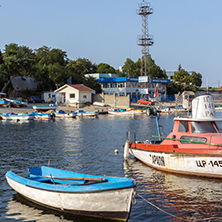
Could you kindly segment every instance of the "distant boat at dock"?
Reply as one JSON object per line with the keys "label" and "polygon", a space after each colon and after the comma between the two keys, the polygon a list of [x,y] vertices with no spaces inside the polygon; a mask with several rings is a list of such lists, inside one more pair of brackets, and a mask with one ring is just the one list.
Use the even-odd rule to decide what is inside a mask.
{"label": "distant boat at dock", "polygon": [[8,120],[17,121],[21,121],[34,120],[34,116],[31,114],[24,114],[8,113],[2,113],[4,114],[0,114],[0,118],[3,120]]}
{"label": "distant boat at dock", "polygon": [[118,109],[114,108],[116,109],[108,109],[108,113],[114,115],[134,115],[134,109]]}
{"label": "distant boat at dock", "polygon": [[48,104],[50,105],[40,106],[33,106],[33,109],[37,112],[43,111],[47,111],[52,110],[52,111],[57,109],[58,105],[54,104]]}

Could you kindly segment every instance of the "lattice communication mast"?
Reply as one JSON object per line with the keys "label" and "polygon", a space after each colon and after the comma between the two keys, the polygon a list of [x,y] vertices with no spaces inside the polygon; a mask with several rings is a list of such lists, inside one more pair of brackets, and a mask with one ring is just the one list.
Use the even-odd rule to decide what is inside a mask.
{"label": "lattice communication mast", "polygon": [[150,4],[150,2],[145,2],[144,0],[142,1],[144,2],[139,4],[139,9],[137,10],[137,14],[142,16],[142,35],[140,36],[138,36],[138,45],[143,47],[142,48],[141,52],[142,52],[141,64],[141,74],[142,76],[146,76],[147,74],[147,56],[149,53],[149,46],[152,46],[154,42],[153,40],[153,36],[148,34],[148,16],[151,14],[153,14],[153,10]]}

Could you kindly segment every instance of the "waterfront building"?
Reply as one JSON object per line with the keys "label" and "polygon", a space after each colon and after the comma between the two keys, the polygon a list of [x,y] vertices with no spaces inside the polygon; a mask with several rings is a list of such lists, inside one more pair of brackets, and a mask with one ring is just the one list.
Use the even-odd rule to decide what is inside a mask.
{"label": "waterfront building", "polygon": [[96,93],[95,92],[94,90],[81,84],[66,84],[54,91],[56,94],[56,100],[58,103],[73,104],[79,105],[82,104],[92,103],[92,94]]}
{"label": "waterfront building", "polygon": [[149,78],[146,76],[142,76],[138,78],[136,77],[127,77],[105,78],[101,78],[97,79],[97,82],[101,84],[101,88],[103,93],[106,94],[116,94],[116,96],[125,96],[130,95],[130,98],[131,102],[135,102],[142,97],[145,97],[149,99],[153,99],[154,97],[154,92],[157,87],[158,89],[158,101],[162,101],[166,100],[167,90],[167,84],[171,81],[167,79],[155,79]]}

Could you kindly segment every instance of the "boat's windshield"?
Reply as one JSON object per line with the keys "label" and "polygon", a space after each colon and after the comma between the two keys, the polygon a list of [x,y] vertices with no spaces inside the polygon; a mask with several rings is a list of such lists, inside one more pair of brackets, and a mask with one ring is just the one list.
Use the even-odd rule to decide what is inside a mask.
{"label": "boat's windshield", "polygon": [[222,134],[222,121],[218,121],[216,122],[215,123],[215,124],[220,134],[221,132]]}
{"label": "boat's windshield", "polygon": [[195,134],[204,133],[217,133],[217,132],[212,123],[213,122],[208,121],[210,122],[191,122],[192,129],[192,133],[197,133]]}

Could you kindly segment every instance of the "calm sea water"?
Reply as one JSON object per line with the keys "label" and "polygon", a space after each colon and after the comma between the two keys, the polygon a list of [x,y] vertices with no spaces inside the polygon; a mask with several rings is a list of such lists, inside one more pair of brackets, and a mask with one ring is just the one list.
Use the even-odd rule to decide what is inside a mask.
{"label": "calm sea water", "polygon": [[[72,171],[80,172],[90,174],[116,176],[135,178],[137,184],[136,193],[129,220],[130,222],[149,221],[222,221],[222,180],[201,178],[177,175],[161,172],[146,166],[134,158],[124,161],[123,154],[123,145],[126,140],[126,131],[135,131],[137,140],[142,140],[151,139],[153,135],[157,135],[155,118],[148,117],[143,115],[132,117],[122,117],[105,115],[95,119],[57,119],[53,122],[44,121],[40,122],[35,121],[22,123],[4,122],[0,122],[1,141],[0,146],[0,177],[0,221],[49,221],[99,221],[88,218],[83,218],[75,216],[65,215],[34,205],[23,199],[12,190],[7,183],[4,176],[7,171],[11,169],[15,172],[22,175],[31,167],[39,167],[43,165],[47,165],[50,159],[50,166]],[[160,124],[164,127],[163,131],[167,134],[171,131],[173,124],[173,115],[161,115]],[[115,154],[117,148],[119,153]]]}

